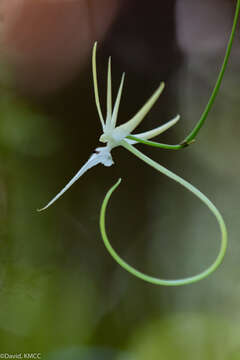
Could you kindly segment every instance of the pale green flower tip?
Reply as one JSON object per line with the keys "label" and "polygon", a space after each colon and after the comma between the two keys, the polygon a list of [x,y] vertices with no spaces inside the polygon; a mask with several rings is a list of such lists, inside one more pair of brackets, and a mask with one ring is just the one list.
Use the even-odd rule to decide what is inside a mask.
{"label": "pale green flower tip", "polygon": [[122,84],[124,84],[126,75],[125,71],[124,73],[123,71],[121,80]]}
{"label": "pale green flower tip", "polygon": [[46,208],[47,207],[42,207],[44,208],[36,209],[37,212],[41,212],[45,210]]}
{"label": "pale green flower tip", "polygon": [[163,91],[166,85],[165,86],[165,82],[161,82],[159,86],[159,88],[163,89],[161,90]]}
{"label": "pale green flower tip", "polygon": [[124,73],[123,71],[121,80],[122,84],[124,84],[126,75],[125,71]]}
{"label": "pale green flower tip", "polygon": [[174,118],[169,121],[166,125],[168,125],[168,128],[167,126],[166,130],[171,127],[172,127],[179,121],[181,116],[178,114],[174,117]]}
{"label": "pale green flower tip", "polygon": [[126,73],[124,71],[122,74],[120,85],[119,91],[120,89],[120,94],[121,94],[123,86],[125,81],[125,77]]}
{"label": "pale green flower tip", "polygon": [[175,125],[180,119],[181,117],[178,113],[174,119],[173,120]]}
{"label": "pale green flower tip", "polygon": [[158,94],[158,96],[161,95],[162,91],[163,92],[165,88],[165,83],[164,82],[160,82],[160,84],[157,89],[156,88],[155,94]]}
{"label": "pale green flower tip", "polygon": [[95,42],[94,43],[94,44],[92,52],[92,56],[93,60],[96,59],[96,55],[97,45],[98,45],[97,41]]}
{"label": "pale green flower tip", "polygon": [[36,209],[37,212],[42,212],[49,208],[53,203],[51,200],[47,205],[41,208]]}

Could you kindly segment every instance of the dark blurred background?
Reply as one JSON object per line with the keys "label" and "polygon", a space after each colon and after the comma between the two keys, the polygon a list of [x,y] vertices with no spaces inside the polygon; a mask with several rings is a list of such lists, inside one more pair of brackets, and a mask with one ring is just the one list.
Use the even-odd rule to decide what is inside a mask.
{"label": "dark blurred background", "polygon": [[149,148],[139,145],[139,149],[195,185],[213,201],[223,214],[229,231],[229,245],[226,257],[218,271],[200,283],[178,288],[159,287],[142,282],[121,269],[104,249],[99,230],[99,214],[101,203],[107,190],[120,176],[124,180],[110,202],[107,217],[107,228],[111,242],[124,259],[146,273],[165,278],[179,278],[200,272],[213,262],[219,248],[219,232],[214,218],[202,204],[178,185],[151,169],[123,149],[117,148],[112,154],[116,164],[109,168],[99,166],[89,171],[51,208],[40,214],[35,210],[47,203],[79,169],[97,146],[101,130],[94,100],[91,67],[91,51],[94,41],[98,40],[97,55],[100,99],[105,112],[107,60],[111,54],[113,69],[113,91],[115,97],[122,71],[127,73],[118,123],[130,118],[163,80],[167,83],[164,93],[141,125],[141,129],[147,130],[167,121],[179,113],[182,120],[173,128],[155,140],[174,144],[181,141],[197,122],[208,100],[220,69],[231,28],[236,1],[216,0],[196,2],[191,0],[166,1],[86,0],[63,1],[3,0],[0,6],[0,34],[1,52],[0,87],[0,353],[42,353],[42,359],[53,360],[101,360],[218,359],[240,359],[239,214],[239,182],[240,172],[239,157],[240,45],[238,29],[226,75],[214,106],[194,145],[178,152]]}

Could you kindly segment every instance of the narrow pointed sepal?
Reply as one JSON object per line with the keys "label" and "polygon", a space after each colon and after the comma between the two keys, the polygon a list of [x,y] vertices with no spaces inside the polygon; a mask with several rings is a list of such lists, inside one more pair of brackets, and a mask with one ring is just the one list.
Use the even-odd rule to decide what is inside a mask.
{"label": "narrow pointed sepal", "polygon": [[116,130],[116,135],[120,137],[124,137],[130,134],[141,122],[153,106],[159,97],[162,92],[164,88],[164,83],[161,83],[159,87],[145,104],[138,112],[134,117],[127,122],[119,126]]}
{"label": "narrow pointed sepal", "polygon": [[106,128],[108,128],[110,124],[111,120],[112,112],[112,88],[111,71],[111,57],[109,57],[108,65],[108,69],[107,86],[107,109],[106,124]]}
{"label": "narrow pointed sepal", "polygon": [[[164,132],[176,124],[179,120],[180,119],[180,115],[177,115],[177,116],[166,123],[154,129],[145,132],[134,134],[130,134],[132,135],[143,140],[148,140]],[[128,143],[133,144],[137,143],[138,142],[133,140],[127,139],[125,139]]]}
{"label": "narrow pointed sepal", "polygon": [[92,60],[92,70],[93,74],[94,92],[96,105],[100,120],[101,121],[102,129],[104,129],[104,121],[102,113],[101,108],[99,97],[98,88],[97,74],[96,65],[96,56],[97,42],[95,42],[93,47]]}
{"label": "narrow pointed sepal", "polygon": [[119,88],[119,89],[115,103],[112,116],[111,123],[111,128],[114,129],[116,124],[119,108],[120,103],[122,94],[123,86],[124,85],[125,73],[122,74],[121,82]]}

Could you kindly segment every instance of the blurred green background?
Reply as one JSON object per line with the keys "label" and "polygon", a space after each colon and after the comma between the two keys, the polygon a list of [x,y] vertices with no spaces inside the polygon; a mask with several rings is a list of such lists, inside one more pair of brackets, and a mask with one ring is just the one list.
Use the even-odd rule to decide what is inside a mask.
{"label": "blurred green background", "polygon": [[[114,262],[104,248],[98,227],[100,206],[107,190],[121,176],[123,180],[121,186],[113,196],[108,211],[107,228],[113,245],[122,257],[146,273],[167,278],[182,277],[200,272],[214,260],[219,246],[219,234],[215,220],[205,207],[189,193],[168,179],[158,174],[123,149],[115,149],[112,154],[116,164],[110,168],[99,166],[88,172],[51,208],[40,214],[35,210],[46,204],[78,170],[99,144],[100,126],[94,101],[90,57],[73,79],[57,90],[39,95],[27,87],[16,85],[14,72],[6,60],[2,58],[0,92],[0,331],[0,353],[40,353],[45,360],[110,359],[114,360],[205,359],[240,359],[240,306],[239,183],[240,49],[239,28],[230,61],[218,98],[194,145],[178,152],[146,148],[142,145],[137,145],[144,152],[195,185],[213,201],[223,214],[229,231],[229,245],[226,257],[219,270],[202,282],[178,288],[159,287],[142,282],[124,271]],[[146,130],[165,122],[179,113],[181,117],[180,123],[155,141],[178,143],[186,136],[198,119],[210,95],[222,61],[234,11],[235,1],[204,1],[199,4],[189,0],[162,2],[157,1],[122,3],[121,9],[99,46],[97,55],[101,102],[105,101],[107,57],[112,54],[114,96],[117,90],[121,73],[125,70],[127,76],[118,122],[128,120],[152,93],[162,79],[166,82],[166,90],[140,128]]]}

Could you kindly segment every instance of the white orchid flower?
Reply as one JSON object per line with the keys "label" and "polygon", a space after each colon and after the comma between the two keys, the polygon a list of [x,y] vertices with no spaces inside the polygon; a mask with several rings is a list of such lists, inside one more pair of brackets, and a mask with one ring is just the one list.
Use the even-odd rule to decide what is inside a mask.
{"label": "white orchid flower", "polygon": [[171,286],[176,286],[193,283],[205,278],[218,268],[224,257],[227,245],[227,231],[225,223],[221,214],[215,206],[204,194],[191,184],[145,155],[133,146],[137,142],[143,143],[148,145],[177,150],[182,148],[188,145],[194,141],[197,134],[204,123],[212,106],[220,87],[232,47],[234,36],[236,32],[240,10],[240,0],[237,1],[232,29],[224,59],[217,81],[209,100],[199,120],[193,129],[183,142],[177,145],[158,144],[148,140],[160,134],[175,124],[179,119],[179,115],[167,123],[152,130],[137,134],[132,133],[141,122],[157,100],[164,88],[163,82],[146,103],[134,117],[122,125],[116,126],[117,119],[125,75],[123,74],[113,110],[112,109],[111,58],[109,58],[108,67],[107,92],[107,111],[105,123],[104,121],[99,100],[96,65],[96,51],[97,43],[94,43],[92,61],[95,99],[98,112],[102,127],[103,132],[100,138],[101,142],[106,143],[106,147],[98,147],[74,177],[70,181],[42,210],[46,209],[51,205],[76,181],[89,169],[100,163],[106,166],[111,166],[113,162],[111,154],[111,150],[115,147],[122,146],[154,169],[180,184],[202,201],[216,218],[221,234],[221,243],[219,252],[214,262],[205,270],[196,275],[181,279],[168,280],[150,276],[136,269],[124,261],[111,246],[106,232],[105,221],[106,208],[113,192],[117,188],[120,183],[121,179],[108,191],[103,201],[100,213],[100,231],[106,248],[115,261],[127,271],[137,277],[145,281],[153,284]]}
{"label": "white orchid flower", "polygon": [[162,133],[177,123],[180,117],[179,115],[178,115],[167,123],[156,128],[145,132],[134,134],[132,133],[135,129],[142,121],[147,114],[158,99],[164,88],[164,83],[161,83],[160,85],[143,107],[128,121],[122,125],[116,126],[120,102],[121,100],[125,74],[123,73],[119,89],[113,109],[112,108],[112,91],[111,68],[111,58],[109,58],[108,65],[107,92],[107,109],[106,120],[104,120],[99,99],[96,63],[96,53],[97,43],[95,43],[93,48],[92,61],[92,65],[94,88],[95,99],[98,112],[102,127],[103,132],[99,139],[101,143],[106,143],[106,146],[102,147],[97,147],[86,163],[81,168],[76,174],[58,194],[44,207],[40,211],[47,209],[50,206],[68,190],[86,171],[100,163],[108,167],[114,164],[111,154],[112,149],[118,146],[125,146],[127,143],[132,145],[137,143],[137,141],[129,139],[126,138],[131,135],[143,140],[148,140]]}
{"label": "white orchid flower", "polygon": [[221,244],[219,252],[215,260],[207,269],[196,275],[182,279],[170,280],[158,278],[144,274],[125,262],[116,252],[112,247],[108,239],[105,227],[105,215],[108,202],[113,192],[119,184],[120,180],[110,189],[105,197],[101,208],[100,217],[100,229],[105,246],[111,255],[123,268],[137,277],[147,282],[159,285],[176,286],[192,283],[200,280],[206,277],[214,271],[221,263],[226,251],[227,243],[227,230],[223,219],[220,213],[213,203],[202,193],[191,184],[145,155],[133,146],[138,142],[142,142],[149,145],[173,149],[179,149],[189,144],[194,140],[193,135],[199,130],[200,126],[196,126],[196,130],[182,143],[178,145],[157,144],[148,140],[160,134],[176,124],[180,117],[178,115],[167,123],[156,128],[145,132],[135,134],[133,132],[142,121],[155,103],[164,89],[164,83],[161,84],[137,114],[124,124],[116,126],[119,107],[121,99],[125,75],[123,74],[114,106],[112,110],[112,93],[111,70],[111,58],[109,58],[108,66],[107,87],[107,112],[105,122],[103,117],[99,99],[98,88],[96,65],[96,51],[97,43],[95,43],[93,49],[92,63],[95,100],[103,132],[99,140],[107,145],[96,148],[95,151],[77,173],[57,195],[44,207],[40,211],[46,209],[56,201],[66,191],[88,170],[98,164],[102,164],[109,167],[114,164],[111,154],[112,149],[118,146],[122,146],[140,159],[159,172],[165,175],[180,184],[197,197],[206,205],[216,218],[221,232]]}

